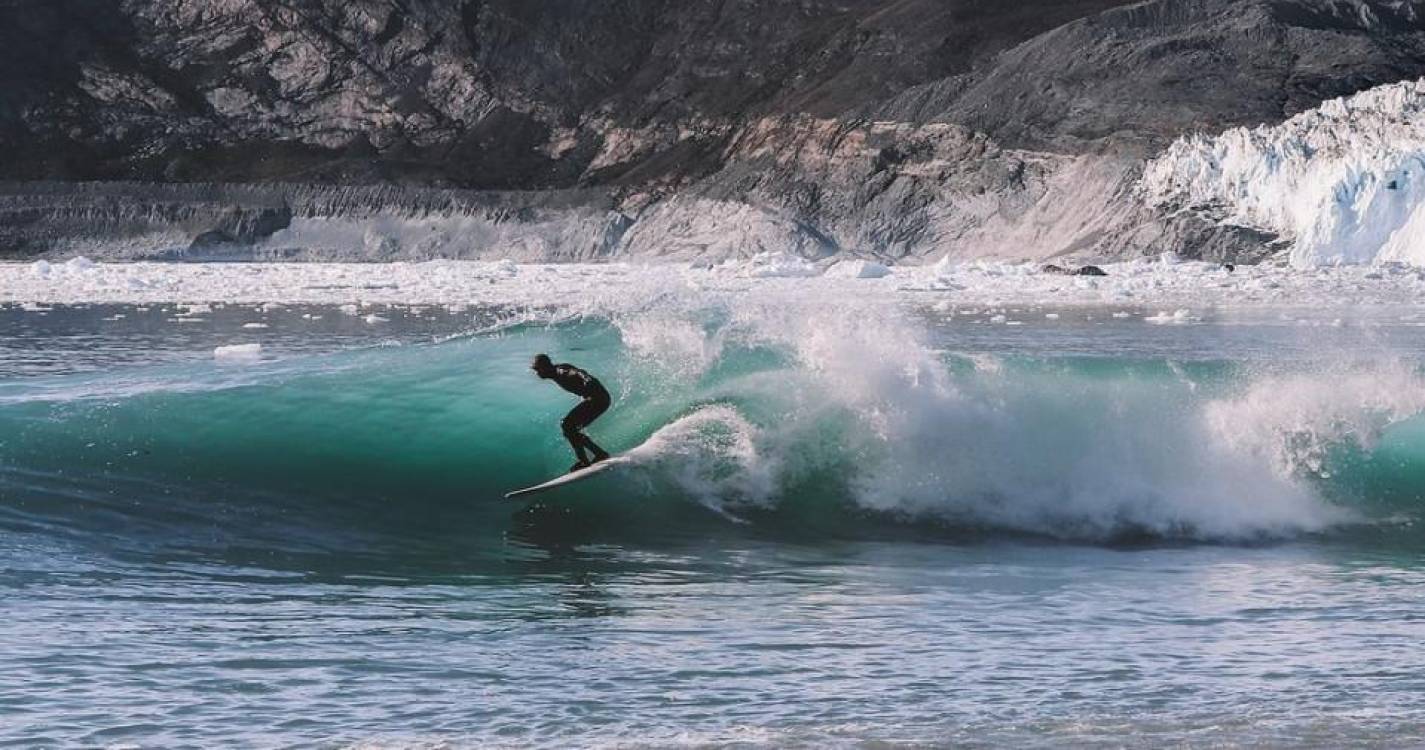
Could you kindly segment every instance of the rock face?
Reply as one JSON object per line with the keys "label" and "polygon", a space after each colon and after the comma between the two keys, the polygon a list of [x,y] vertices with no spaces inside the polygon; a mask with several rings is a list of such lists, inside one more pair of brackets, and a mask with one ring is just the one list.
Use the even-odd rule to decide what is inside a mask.
{"label": "rock face", "polygon": [[[1334,97],[1425,75],[1425,0],[599,0],[13,0],[0,7],[0,180],[0,255],[76,252],[79,246],[101,255],[277,253],[280,257],[720,257],[773,249],[813,257],[840,253],[894,261],[943,256],[1120,256],[1153,251],[1248,261],[1278,250],[1277,234],[1199,214],[1170,213],[1142,199],[1142,166],[1181,135],[1282,121]],[[323,186],[372,186],[362,193]]]}

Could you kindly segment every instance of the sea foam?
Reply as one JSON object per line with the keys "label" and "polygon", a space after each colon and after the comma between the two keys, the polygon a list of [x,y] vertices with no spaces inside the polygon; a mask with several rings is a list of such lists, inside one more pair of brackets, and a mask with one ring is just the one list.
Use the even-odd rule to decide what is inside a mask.
{"label": "sea foam", "polygon": [[[722,405],[694,413],[656,435],[650,445],[679,457],[700,456],[729,471],[713,472],[697,461],[685,487],[708,504],[735,512],[741,506],[775,507],[788,496],[839,486],[842,499],[875,514],[1076,539],[1104,539],[1126,534],[1240,540],[1315,532],[1354,519],[1354,513],[1325,500],[1318,489],[1327,451],[1348,444],[1368,449],[1386,428],[1425,412],[1425,382],[1408,368],[1388,363],[1331,367],[1304,373],[1247,372],[1235,377],[1228,396],[1215,397],[1179,368],[1153,376],[1087,377],[978,353],[971,371],[960,371],[925,339],[925,327],[893,305],[760,303],[736,298],[718,315],[689,310],[690,316],[726,321],[703,329],[674,323],[682,339],[701,329],[715,347],[637,348],[629,353],[657,364],[658,371],[693,385],[748,358],[776,354],[779,365],[720,383],[706,395]],[[631,339],[658,340],[644,319]],[[700,431],[715,425],[714,433],[736,437],[709,441]]]}

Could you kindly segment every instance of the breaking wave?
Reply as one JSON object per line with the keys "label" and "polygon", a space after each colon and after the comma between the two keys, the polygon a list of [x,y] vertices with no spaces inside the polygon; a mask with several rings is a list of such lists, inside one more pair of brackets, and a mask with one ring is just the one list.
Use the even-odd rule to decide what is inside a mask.
{"label": "breaking wave", "polygon": [[476,535],[502,533],[519,514],[501,495],[561,471],[570,460],[556,425],[569,400],[526,373],[529,354],[542,350],[586,366],[614,387],[616,407],[590,431],[604,444],[630,453],[635,465],[538,503],[644,535],[690,528],[821,529],[851,536],[889,527],[976,534],[1022,534],[1089,542],[1137,539],[1244,541],[1409,524],[1425,491],[1425,382],[1417,368],[1393,361],[1287,366],[967,355],[935,349],[923,322],[891,305],[746,303],[648,309],[514,326],[428,345],[380,348],[234,367],[188,365],[9,382],[0,393],[0,523],[22,528],[117,533],[126,528],[215,529],[234,546],[233,535],[271,539],[292,523],[313,546],[350,545],[314,528],[335,522],[351,535],[410,541],[457,518]]}

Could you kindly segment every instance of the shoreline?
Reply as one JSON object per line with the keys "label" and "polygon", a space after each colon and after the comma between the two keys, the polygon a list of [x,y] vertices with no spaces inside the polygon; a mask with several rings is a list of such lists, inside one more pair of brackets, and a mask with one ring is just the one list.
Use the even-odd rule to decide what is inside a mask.
{"label": "shoreline", "polygon": [[149,304],[166,302],[497,306],[569,303],[613,304],[663,295],[791,295],[813,299],[897,300],[916,306],[956,306],[1127,307],[1187,309],[1308,307],[1339,310],[1374,307],[1425,307],[1425,269],[1401,265],[1345,266],[1302,269],[1261,265],[1237,267],[1233,272],[1213,263],[1151,259],[1101,265],[1107,276],[1069,276],[1043,272],[1039,263],[973,263],[886,267],[866,261],[841,261],[828,267],[788,256],[760,257],[708,267],[679,264],[531,264],[443,260],[381,264],[357,263],[95,263],[82,258],[61,262],[0,263],[0,304]]}

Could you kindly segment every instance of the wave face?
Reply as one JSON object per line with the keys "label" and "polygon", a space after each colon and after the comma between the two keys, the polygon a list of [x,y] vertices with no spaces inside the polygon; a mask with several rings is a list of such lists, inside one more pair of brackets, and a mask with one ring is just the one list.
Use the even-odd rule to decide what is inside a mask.
{"label": "wave face", "polygon": [[571,460],[557,427],[569,397],[528,375],[527,358],[542,350],[598,373],[615,393],[616,405],[590,432],[609,449],[634,450],[635,468],[574,487],[514,515],[538,523],[537,510],[581,513],[581,521],[652,535],[714,527],[854,536],[908,528],[936,534],[1024,534],[1080,541],[1169,540],[1243,541],[1408,526],[1425,488],[1425,380],[1416,368],[1388,359],[1342,364],[1257,364],[968,353],[940,348],[934,324],[888,306],[790,305],[771,301],[685,306],[661,299],[659,308],[529,323],[423,345],[379,347],[241,366],[201,363],[13,380],[0,385],[0,525],[52,532],[182,540],[201,547],[217,537],[238,555],[279,537],[293,554],[337,547],[353,551],[421,539],[454,517],[473,518],[474,535],[504,535],[515,507],[500,499],[504,492],[558,474]]}

